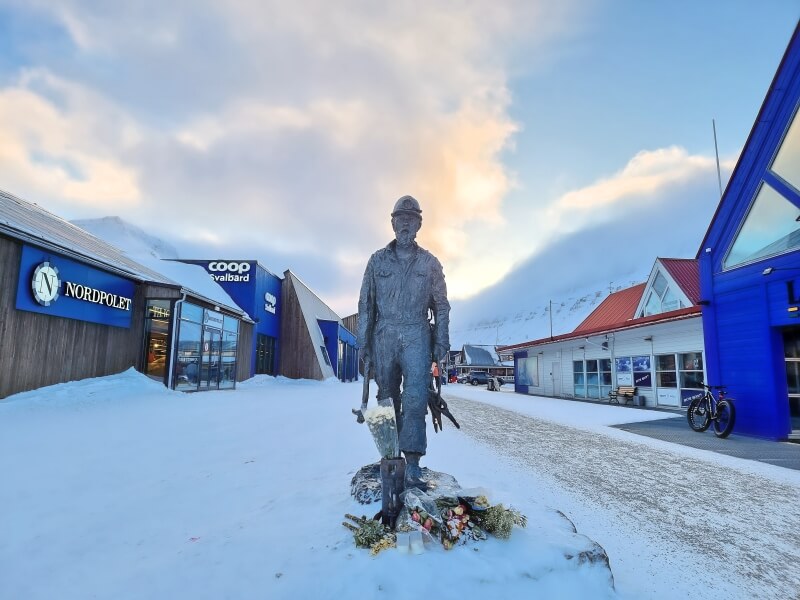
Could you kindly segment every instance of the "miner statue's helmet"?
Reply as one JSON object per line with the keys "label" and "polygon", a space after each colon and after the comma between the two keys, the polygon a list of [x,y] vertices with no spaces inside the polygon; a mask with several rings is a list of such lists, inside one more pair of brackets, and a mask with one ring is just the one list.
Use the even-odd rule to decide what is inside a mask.
{"label": "miner statue's helmet", "polygon": [[402,214],[408,214],[416,216],[421,220],[422,216],[422,212],[418,201],[410,195],[406,195],[398,199],[391,214],[392,218]]}

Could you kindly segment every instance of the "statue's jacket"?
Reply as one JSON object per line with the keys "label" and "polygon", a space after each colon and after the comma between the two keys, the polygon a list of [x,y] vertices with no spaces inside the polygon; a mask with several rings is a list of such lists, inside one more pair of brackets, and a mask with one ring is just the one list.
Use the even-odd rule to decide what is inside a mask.
{"label": "statue's jacket", "polygon": [[437,358],[442,358],[449,349],[449,311],[444,276],[441,264],[431,253],[414,243],[413,254],[409,259],[402,260],[397,257],[395,250],[396,240],[376,252],[369,259],[363,279],[359,301],[358,330],[358,344],[360,348],[371,347],[375,333],[387,326],[407,327],[414,328],[429,322],[428,309],[432,311],[434,317],[433,346]]}

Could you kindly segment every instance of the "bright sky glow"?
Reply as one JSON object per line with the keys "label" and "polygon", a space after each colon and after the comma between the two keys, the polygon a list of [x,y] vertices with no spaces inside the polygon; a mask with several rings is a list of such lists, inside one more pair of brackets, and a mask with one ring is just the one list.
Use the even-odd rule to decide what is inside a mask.
{"label": "bright sky glow", "polygon": [[425,215],[419,241],[442,259],[452,298],[466,298],[502,278],[515,265],[545,251],[563,236],[625,217],[627,207],[663,203],[675,185],[705,191],[716,179],[711,119],[716,118],[722,162],[729,171],[743,144],[800,13],[796,1],[702,3],[683,1],[660,3],[603,0],[442,2],[419,11],[418,3],[289,2],[235,1],[97,3],[80,0],[0,0],[0,187],[69,219],[117,215],[177,245],[182,257],[254,257],[277,273],[291,267],[342,314],[352,313],[367,256],[391,239],[389,213],[396,198],[409,193],[419,198]]}

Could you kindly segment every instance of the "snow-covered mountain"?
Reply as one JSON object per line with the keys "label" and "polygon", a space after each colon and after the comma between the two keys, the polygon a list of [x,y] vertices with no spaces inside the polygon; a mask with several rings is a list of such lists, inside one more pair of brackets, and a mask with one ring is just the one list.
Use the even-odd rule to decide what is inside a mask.
{"label": "snow-covered mountain", "polygon": [[151,257],[167,259],[173,259],[178,258],[178,253],[174,246],[160,238],[150,235],[140,228],[116,216],[108,216],[103,218],[93,219],[79,219],[70,222],[87,231],[93,235],[119,248],[132,257]]}
{"label": "snow-covered mountain", "polygon": [[[645,281],[657,257],[694,257],[697,240],[701,239],[704,225],[702,220],[673,226],[678,215],[671,214],[664,217],[661,228],[632,228],[622,237],[612,237],[604,226],[577,232],[548,247],[545,251],[519,264],[497,284],[468,299],[452,302],[450,337],[452,349],[460,349],[463,344],[512,344],[572,332],[610,293]],[[135,257],[178,258],[178,252],[172,244],[149,234],[118,217],[77,220],[72,222]],[[550,311],[552,302],[552,323]]]}

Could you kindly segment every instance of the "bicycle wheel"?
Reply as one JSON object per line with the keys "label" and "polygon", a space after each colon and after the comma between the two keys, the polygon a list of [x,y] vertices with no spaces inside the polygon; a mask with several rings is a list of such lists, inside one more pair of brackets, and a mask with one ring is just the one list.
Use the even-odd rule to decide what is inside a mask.
{"label": "bicycle wheel", "polygon": [[732,432],[735,422],[735,409],[733,403],[728,400],[723,400],[718,403],[716,417],[714,420],[714,431],[718,438],[726,438]]}
{"label": "bicycle wheel", "polygon": [[710,412],[705,398],[703,397],[692,400],[687,410],[687,420],[690,427],[697,432],[703,432],[707,430],[710,424]]}

